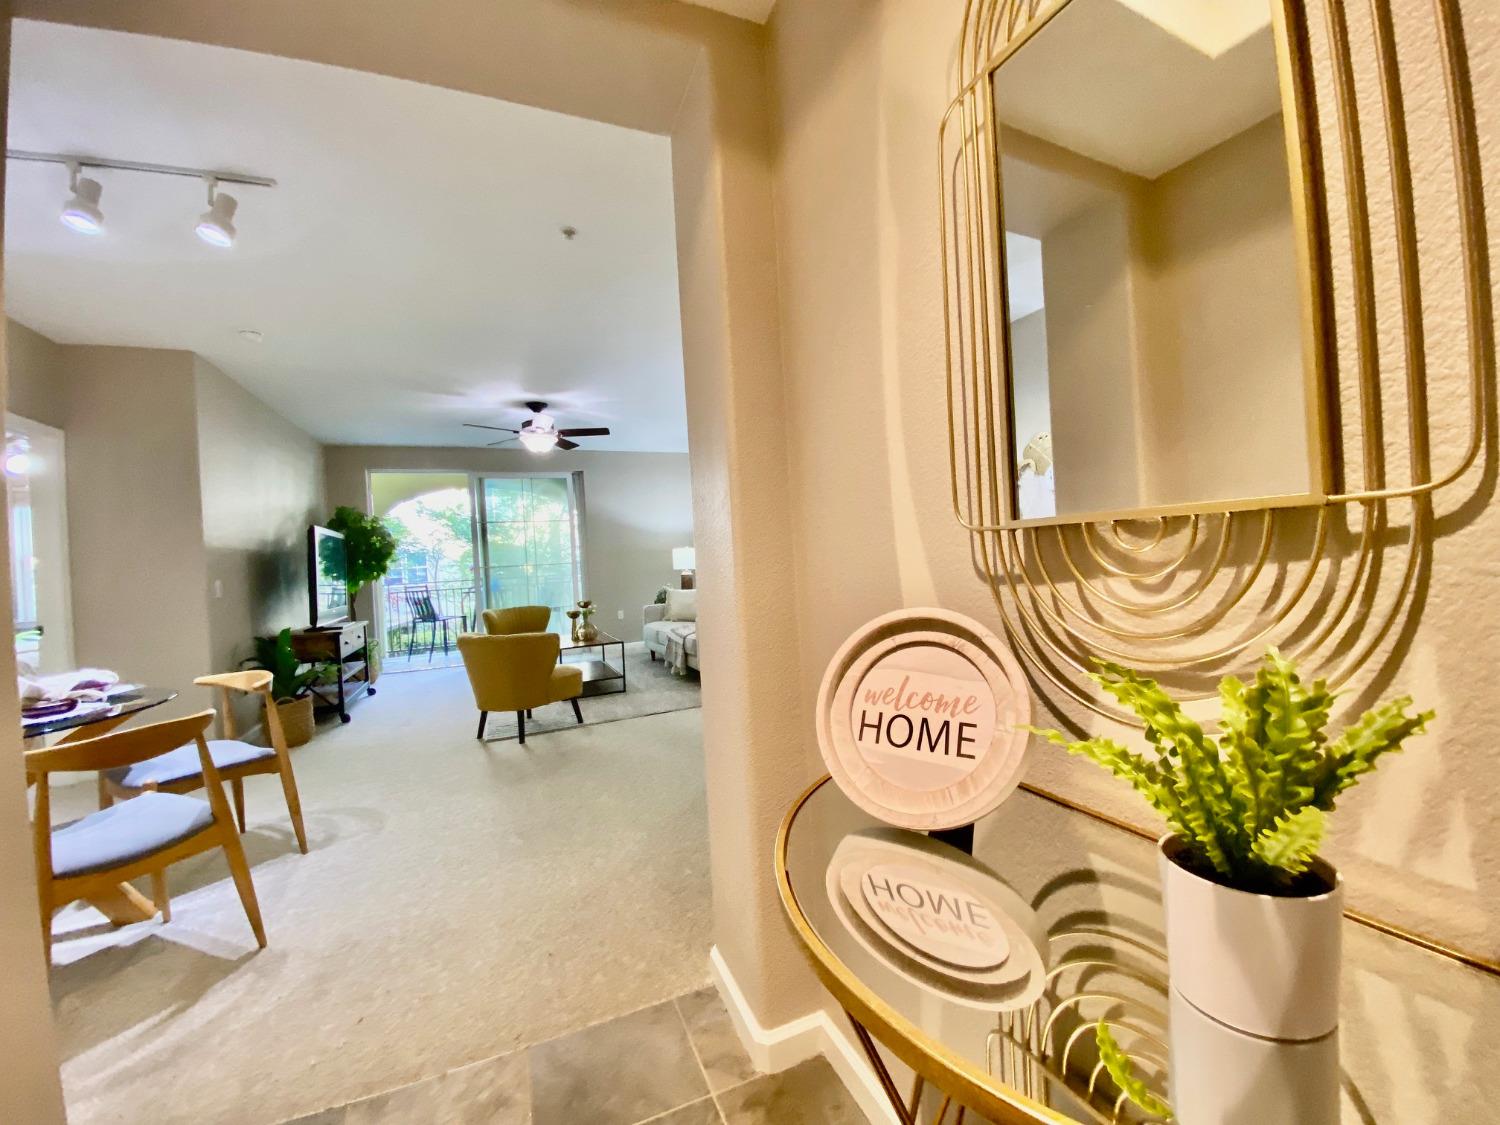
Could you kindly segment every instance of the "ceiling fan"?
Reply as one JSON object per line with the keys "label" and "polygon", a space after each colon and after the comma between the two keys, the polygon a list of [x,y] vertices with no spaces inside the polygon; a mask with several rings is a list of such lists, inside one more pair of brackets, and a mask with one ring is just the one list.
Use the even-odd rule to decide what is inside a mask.
{"label": "ceiling fan", "polygon": [[532,417],[525,421],[520,429],[465,423],[467,427],[510,433],[516,436],[489,443],[492,447],[518,441],[528,450],[535,453],[544,453],[554,448],[567,451],[580,447],[570,438],[607,436],[612,432],[607,428],[583,428],[557,429],[553,418],[546,413],[547,403],[540,401],[530,401],[524,404],[532,412]]}

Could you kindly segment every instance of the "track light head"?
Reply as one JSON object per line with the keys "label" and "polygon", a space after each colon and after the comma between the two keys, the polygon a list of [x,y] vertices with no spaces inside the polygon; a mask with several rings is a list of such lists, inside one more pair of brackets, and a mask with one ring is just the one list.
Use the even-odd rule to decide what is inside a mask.
{"label": "track light head", "polygon": [[209,209],[198,218],[195,232],[202,241],[216,247],[227,248],[233,246],[236,236],[236,230],[232,222],[237,206],[237,200],[232,196],[217,190],[217,181],[210,179],[209,184]]}
{"label": "track light head", "polygon": [[70,229],[84,234],[101,234],[104,230],[104,218],[99,205],[102,193],[102,186],[97,180],[78,177],[78,165],[70,165],[70,189],[72,196],[66,203],[59,216],[61,222]]}

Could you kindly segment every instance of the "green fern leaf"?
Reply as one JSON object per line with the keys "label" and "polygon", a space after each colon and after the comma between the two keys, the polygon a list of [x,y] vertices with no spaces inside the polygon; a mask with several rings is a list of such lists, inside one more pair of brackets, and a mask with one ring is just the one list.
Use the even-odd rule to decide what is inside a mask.
{"label": "green fern leaf", "polygon": [[1079,741],[1071,741],[1059,731],[1023,725],[1019,727],[1066,749],[1070,753],[1086,757],[1130,784],[1150,802],[1175,831],[1191,839],[1191,831],[1187,825],[1180,805],[1171,786],[1164,783],[1160,765],[1110,739],[1098,737]]}
{"label": "green fern leaf", "polygon": [[1118,665],[1099,662],[1100,672],[1091,677],[1113,696],[1136,713],[1145,724],[1148,738],[1161,754],[1162,780],[1170,785],[1181,808],[1186,838],[1196,845],[1220,874],[1231,875],[1234,869],[1232,844],[1226,845],[1237,823],[1230,788],[1216,747],[1203,732],[1155,682]]}
{"label": "green fern leaf", "polygon": [[1323,680],[1317,681],[1309,688],[1303,686],[1292,664],[1271,647],[1267,652],[1257,676],[1257,685],[1262,691],[1262,741],[1277,784],[1272,793],[1273,807],[1263,810],[1267,821],[1286,812],[1293,812],[1314,801],[1316,781],[1323,775],[1325,732],[1333,699]]}
{"label": "green fern leaf", "polygon": [[1253,847],[1254,856],[1268,866],[1296,875],[1305,872],[1316,854],[1324,833],[1325,819],[1322,810],[1310,805],[1284,816],[1272,827],[1256,838]]}
{"label": "green fern leaf", "polygon": [[1235,834],[1236,849],[1242,856],[1248,852],[1250,843],[1267,823],[1267,811],[1273,798],[1273,783],[1266,770],[1266,756],[1260,742],[1261,692],[1258,687],[1247,688],[1237,677],[1227,676],[1220,683],[1221,714],[1219,743],[1232,798],[1235,802],[1239,829]]}
{"label": "green fern leaf", "polygon": [[1314,784],[1313,804],[1324,810],[1332,810],[1337,795],[1354,784],[1362,774],[1372,771],[1383,754],[1401,749],[1406,738],[1425,733],[1427,723],[1435,719],[1435,713],[1430,711],[1408,716],[1406,709],[1412,705],[1412,699],[1403,695],[1369,710],[1329,747],[1321,772]]}
{"label": "green fern leaf", "polygon": [[1131,1061],[1115,1040],[1104,1019],[1100,1019],[1096,1025],[1095,1034],[1100,1060],[1116,1085],[1128,1099],[1150,1116],[1170,1121],[1173,1115],[1171,1107],[1152,1092],[1146,1084],[1135,1072]]}

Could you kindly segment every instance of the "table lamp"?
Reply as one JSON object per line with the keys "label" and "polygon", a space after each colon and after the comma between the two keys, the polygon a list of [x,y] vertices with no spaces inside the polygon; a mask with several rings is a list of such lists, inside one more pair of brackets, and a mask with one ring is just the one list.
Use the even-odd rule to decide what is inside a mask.
{"label": "table lamp", "polygon": [[680,572],[681,588],[685,590],[693,589],[695,585],[694,577],[695,565],[695,548],[689,547],[672,548],[672,568]]}

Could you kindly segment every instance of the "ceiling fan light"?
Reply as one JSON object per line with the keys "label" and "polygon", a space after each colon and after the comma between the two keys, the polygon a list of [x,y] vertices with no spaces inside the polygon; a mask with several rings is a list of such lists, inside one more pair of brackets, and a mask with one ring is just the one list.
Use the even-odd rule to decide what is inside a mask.
{"label": "ceiling fan light", "polygon": [[225,248],[233,246],[237,233],[232,221],[237,207],[237,200],[232,196],[215,190],[212,195],[209,209],[199,217],[194,231],[202,241],[216,247]]}
{"label": "ceiling fan light", "polygon": [[98,181],[87,178],[78,178],[73,185],[73,194],[60,213],[60,221],[74,231],[87,234],[101,234],[104,229],[104,218],[99,205],[102,193],[102,186]]}
{"label": "ceiling fan light", "polygon": [[558,437],[555,432],[548,430],[524,430],[519,436],[520,443],[528,450],[534,453],[545,453],[551,451],[557,445]]}

